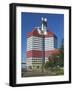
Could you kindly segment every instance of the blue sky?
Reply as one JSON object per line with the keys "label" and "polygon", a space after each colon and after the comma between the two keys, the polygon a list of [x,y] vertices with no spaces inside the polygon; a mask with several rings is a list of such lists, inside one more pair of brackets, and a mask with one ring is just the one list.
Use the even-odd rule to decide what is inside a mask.
{"label": "blue sky", "polygon": [[58,49],[61,45],[62,40],[64,37],[64,15],[62,14],[50,14],[46,13],[48,14],[40,13],[30,13],[22,12],[21,17],[21,35],[22,33],[21,37],[22,41],[21,39],[21,51],[22,49],[21,54],[22,62],[26,62],[26,47],[27,37],[27,33],[32,31],[33,28],[36,27],[40,26],[41,28],[41,19],[42,17],[47,18],[48,22],[47,23],[47,29],[48,29],[56,34],[56,35],[58,39]]}

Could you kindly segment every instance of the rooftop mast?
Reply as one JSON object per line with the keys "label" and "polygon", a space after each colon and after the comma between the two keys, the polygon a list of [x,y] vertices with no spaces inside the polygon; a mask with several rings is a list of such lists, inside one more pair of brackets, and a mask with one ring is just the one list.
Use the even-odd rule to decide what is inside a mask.
{"label": "rooftop mast", "polygon": [[42,16],[42,24],[41,29],[45,36],[46,33],[47,35],[47,18],[43,18]]}

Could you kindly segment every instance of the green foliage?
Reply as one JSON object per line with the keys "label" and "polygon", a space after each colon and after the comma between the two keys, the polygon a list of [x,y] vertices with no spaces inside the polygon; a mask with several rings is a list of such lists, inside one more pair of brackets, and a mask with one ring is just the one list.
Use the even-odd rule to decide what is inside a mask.
{"label": "green foliage", "polygon": [[54,62],[49,62],[47,61],[44,66],[46,70],[50,67],[54,67]]}
{"label": "green foliage", "polygon": [[44,69],[53,68],[60,67],[64,67],[64,54],[62,53],[58,53],[60,54],[54,54],[50,56],[49,57],[48,59],[50,60],[46,62],[44,66],[46,68]]}

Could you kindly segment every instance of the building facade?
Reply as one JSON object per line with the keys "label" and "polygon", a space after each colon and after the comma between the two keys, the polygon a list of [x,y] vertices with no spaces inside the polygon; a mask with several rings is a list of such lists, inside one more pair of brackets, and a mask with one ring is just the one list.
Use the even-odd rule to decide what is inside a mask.
{"label": "building facade", "polygon": [[27,36],[27,58],[26,62],[27,66],[27,69],[31,71],[34,70],[32,71],[38,70],[36,71],[41,71],[42,66],[47,60],[48,62],[48,59],[49,55],[55,52],[57,48],[57,36],[52,32],[47,30],[47,19],[46,18],[42,18],[42,23],[41,28],[36,27],[38,28],[33,28],[35,29],[31,31],[33,32],[29,32]]}

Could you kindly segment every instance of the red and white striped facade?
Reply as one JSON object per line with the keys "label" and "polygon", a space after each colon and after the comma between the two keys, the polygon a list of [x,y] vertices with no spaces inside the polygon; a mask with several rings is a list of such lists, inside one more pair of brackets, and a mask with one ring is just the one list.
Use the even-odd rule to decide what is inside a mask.
{"label": "red and white striped facade", "polygon": [[[31,67],[30,66],[32,67],[33,64],[42,64],[43,56],[42,57],[43,53],[42,55],[43,49],[43,43],[42,30],[37,28],[36,28],[33,30],[31,31],[33,32],[29,32],[27,36],[27,60],[26,64],[27,62],[27,67]],[[45,57],[44,55],[45,59],[45,62],[49,60],[48,59],[49,55],[55,52],[56,51],[57,51],[56,47],[57,49],[57,39],[56,35],[52,32],[46,30],[45,31],[46,27],[44,23],[42,24],[42,28],[44,31],[44,36],[43,34],[44,38],[44,53]]]}
{"label": "red and white striped facade", "polygon": [[[43,49],[42,42],[42,35],[39,34],[38,29],[34,29],[32,32],[28,33],[27,42],[27,66],[32,66],[33,63],[36,63],[34,64],[38,63],[42,63],[42,53]],[[47,32],[47,35],[44,35],[44,39],[45,43],[44,42],[45,46],[44,44],[45,48],[44,50],[46,51],[44,51],[45,55],[45,62],[48,61],[48,58],[50,54],[54,52],[57,46],[57,38],[54,33],[50,32]]]}

